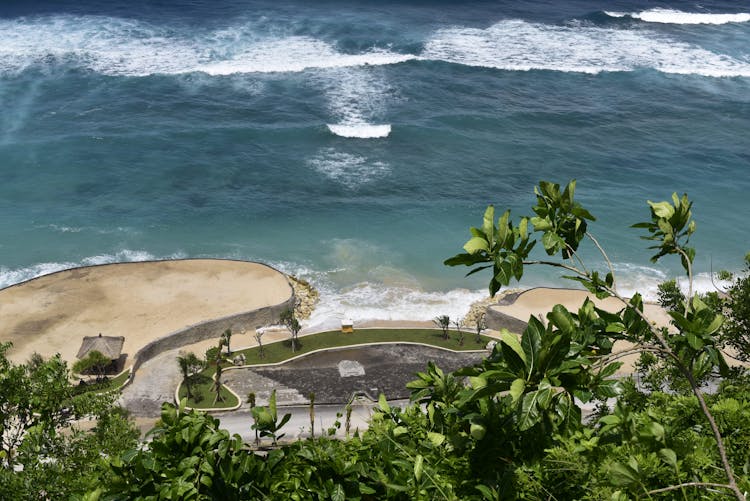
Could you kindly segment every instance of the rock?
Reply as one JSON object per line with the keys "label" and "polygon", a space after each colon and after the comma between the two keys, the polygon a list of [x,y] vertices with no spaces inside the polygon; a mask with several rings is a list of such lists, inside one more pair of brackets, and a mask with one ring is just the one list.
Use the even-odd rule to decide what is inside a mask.
{"label": "rock", "polygon": [[299,321],[308,318],[309,318],[319,298],[319,293],[310,283],[303,279],[298,278],[288,274],[289,281],[294,291],[296,300],[295,311],[295,315]]}
{"label": "rock", "polygon": [[469,311],[464,318],[463,324],[468,327],[475,327],[478,319],[485,315],[485,320],[488,328],[495,329],[490,323],[489,319],[487,317],[488,307],[495,304],[502,304],[507,300],[512,300],[523,290],[519,289],[508,289],[493,297],[495,298],[487,297],[475,302],[471,305]]}

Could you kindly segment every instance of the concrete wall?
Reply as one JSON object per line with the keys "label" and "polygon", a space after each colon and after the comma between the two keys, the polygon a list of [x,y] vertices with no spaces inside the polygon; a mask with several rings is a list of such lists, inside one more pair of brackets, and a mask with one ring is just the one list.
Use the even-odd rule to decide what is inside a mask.
{"label": "concrete wall", "polygon": [[293,308],[295,304],[295,297],[293,293],[288,300],[279,304],[204,322],[192,325],[157,339],[151,342],[139,350],[135,355],[129,382],[135,378],[136,372],[142,363],[166,351],[209,339],[218,339],[225,330],[230,329],[234,332],[240,332],[244,329],[251,333],[259,326],[271,325],[278,323],[279,316],[284,310]]}
{"label": "concrete wall", "polygon": [[507,329],[511,332],[519,334],[523,332],[527,326],[527,323],[516,318],[501,312],[495,309],[491,306],[489,306],[486,311],[485,320],[488,328],[495,330],[499,330],[503,328]]}

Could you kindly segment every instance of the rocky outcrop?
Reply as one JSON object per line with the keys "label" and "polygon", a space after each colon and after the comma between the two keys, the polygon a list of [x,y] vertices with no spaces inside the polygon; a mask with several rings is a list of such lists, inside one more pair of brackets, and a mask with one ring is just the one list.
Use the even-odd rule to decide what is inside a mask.
{"label": "rocky outcrop", "polygon": [[289,281],[293,288],[296,301],[295,308],[295,315],[298,320],[309,318],[317,303],[319,298],[319,293],[310,283],[303,279],[288,274]]}
{"label": "rocky outcrop", "polygon": [[508,289],[493,298],[489,297],[476,301],[471,305],[468,313],[464,318],[464,325],[468,327],[475,327],[478,319],[484,315],[487,328],[495,330],[506,328],[513,332],[521,332],[526,324],[514,318],[491,309],[493,305],[511,304],[522,291],[521,289]]}

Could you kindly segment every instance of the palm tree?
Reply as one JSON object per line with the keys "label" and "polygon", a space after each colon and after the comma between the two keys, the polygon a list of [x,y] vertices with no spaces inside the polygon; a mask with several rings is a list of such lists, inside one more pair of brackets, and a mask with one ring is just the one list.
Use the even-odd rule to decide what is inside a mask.
{"label": "palm tree", "polygon": [[434,318],[433,321],[436,325],[442,329],[443,337],[445,340],[449,339],[450,316],[446,315],[442,315]]}
{"label": "palm tree", "polygon": [[230,345],[230,341],[232,336],[232,332],[231,329],[227,329],[222,333],[221,338],[221,344],[225,345],[227,349],[227,355],[231,355]]}
{"label": "palm tree", "polygon": [[183,377],[183,383],[186,388],[186,395],[188,400],[193,398],[191,387],[195,373],[203,367],[203,363],[194,353],[190,352],[189,353],[185,353],[177,357],[177,361],[179,365],[181,373]]}

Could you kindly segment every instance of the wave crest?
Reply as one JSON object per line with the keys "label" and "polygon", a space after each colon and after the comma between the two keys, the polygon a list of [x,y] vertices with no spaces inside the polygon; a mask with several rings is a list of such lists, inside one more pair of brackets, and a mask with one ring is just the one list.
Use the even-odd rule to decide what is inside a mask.
{"label": "wave crest", "polygon": [[328,124],[327,127],[333,134],[347,138],[383,138],[388,136],[391,131],[391,125],[354,124]]}
{"label": "wave crest", "polygon": [[644,22],[668,24],[706,24],[719,25],[731,23],[742,23],[750,21],[750,13],[721,14],[709,13],[694,13],[668,9],[655,8],[643,11],[630,13],[605,11],[604,12],[607,16],[619,18],[626,17],[640,20]]}
{"label": "wave crest", "polygon": [[750,77],[750,63],[643,30],[626,30],[587,26],[560,26],[530,23],[518,20],[507,20],[484,29],[458,27],[440,30],[425,44],[422,58],[459,64],[515,71],[542,70],[588,73],[633,71],[639,69],[654,69],[661,72],[676,74],[694,74],[713,77]]}

